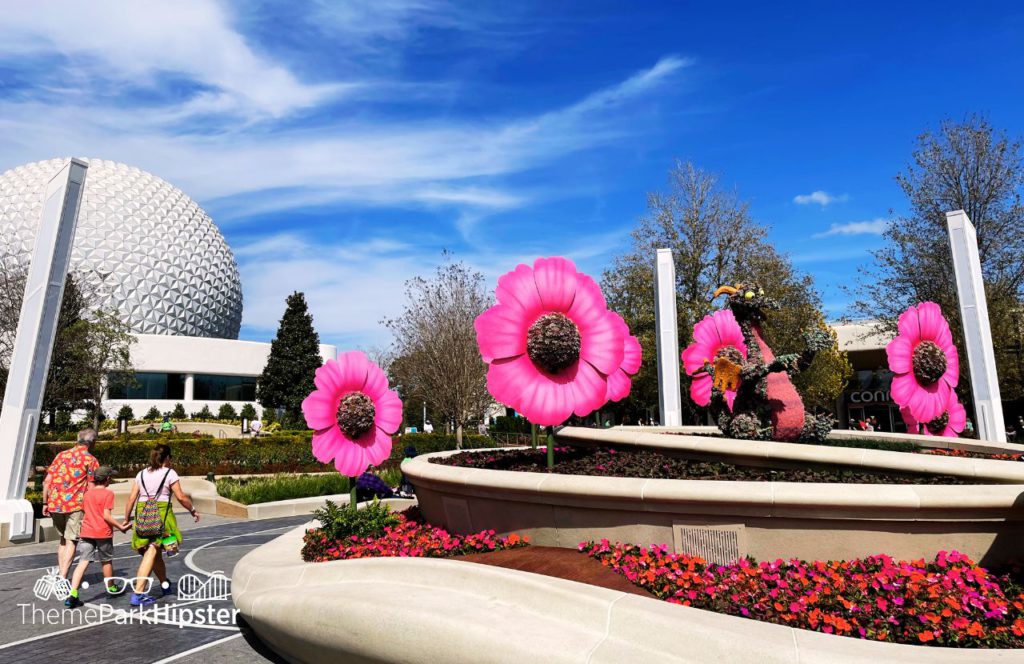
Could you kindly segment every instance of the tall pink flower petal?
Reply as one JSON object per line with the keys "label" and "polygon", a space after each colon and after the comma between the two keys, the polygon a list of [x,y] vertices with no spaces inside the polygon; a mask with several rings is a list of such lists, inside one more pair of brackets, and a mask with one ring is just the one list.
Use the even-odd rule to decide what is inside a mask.
{"label": "tall pink flower petal", "polygon": [[[920,421],[927,422],[939,417],[945,410],[949,394],[952,390],[948,384],[941,380],[929,386],[921,386],[915,382],[916,387],[910,396],[909,400],[906,404]],[[897,378],[902,378],[898,376],[893,379],[894,385]]]}
{"label": "tall pink flower petal", "polygon": [[886,352],[890,370],[896,373],[906,373],[912,371],[913,351],[913,347],[907,337],[901,336],[896,336],[886,347]]}
{"label": "tall pink flower petal", "polygon": [[315,458],[322,463],[327,463],[334,459],[343,445],[347,442],[344,436],[337,427],[314,433],[312,440],[312,451]]}
{"label": "tall pink flower petal", "polygon": [[370,363],[364,384],[360,390],[375,402],[383,395],[389,391],[388,380],[387,376],[382,369],[371,362]]}
{"label": "tall pink flower petal", "polygon": [[632,381],[630,377],[621,369],[607,376],[607,393],[606,398],[610,401],[620,401],[630,394]]}
{"label": "tall pink flower petal", "polygon": [[948,327],[942,315],[940,307],[936,304],[932,302],[922,302],[917,307],[920,335],[922,339],[934,341],[938,339],[940,332],[943,327]]}
{"label": "tall pink flower petal", "polygon": [[334,362],[328,362],[316,369],[314,376],[314,384],[317,390],[327,393],[332,393],[339,392],[342,388],[342,379],[336,363]]}
{"label": "tall pink flower petal", "polygon": [[706,406],[710,405],[713,385],[713,380],[709,374],[705,373],[701,373],[693,377],[690,386],[690,392],[691,398],[697,405]]}
{"label": "tall pink flower petal", "polygon": [[474,321],[478,345],[485,363],[522,354],[527,350],[527,331],[534,320],[527,318],[524,309],[499,303],[480,314]]}
{"label": "tall pink flower petal", "polygon": [[360,391],[364,387],[371,363],[365,354],[359,351],[352,351],[340,354],[336,360],[339,377],[339,381],[343,391]]}
{"label": "tall pink flower petal", "polygon": [[726,401],[729,411],[733,411],[734,402],[737,394],[737,390],[727,389],[724,392],[724,397]]}
{"label": "tall pink flower petal", "polygon": [[635,374],[640,370],[642,363],[642,348],[638,340],[635,336],[627,335],[624,342],[624,353],[622,367],[621,367],[624,372],[631,375]]}
{"label": "tall pink flower petal", "polygon": [[301,406],[307,425],[316,432],[337,425],[337,413],[340,397],[336,398],[330,393],[318,390],[309,394],[302,402]]}
{"label": "tall pink flower petal", "polygon": [[589,363],[600,372],[607,375],[618,369],[622,363],[624,355],[624,340],[622,332],[616,325],[611,313],[606,311],[603,315],[596,317],[589,317],[580,321],[576,321],[581,336],[580,359]]}
{"label": "tall pink flower petal", "polygon": [[[574,406],[573,413],[578,416],[583,417],[602,407],[608,401],[608,377],[600,374],[588,362],[578,362],[571,383]],[[622,374],[621,370],[616,369],[611,375]]]}
{"label": "tall pink flower petal", "polygon": [[[337,471],[342,474],[351,477],[356,477],[364,472],[369,465],[363,449],[358,440],[354,441],[346,438],[346,444],[341,446],[334,460],[334,464]],[[374,430],[370,430],[369,435],[375,436]]]}
{"label": "tall pink flower petal", "polygon": [[387,433],[379,428],[374,432],[374,444],[369,446],[365,450],[371,465],[379,466],[388,459],[391,453],[393,443],[391,434]]}
{"label": "tall pink flower petal", "polygon": [[967,417],[965,407],[958,401],[955,392],[951,392],[952,398],[948,406],[947,410],[949,417],[948,428],[952,431],[952,435],[958,435],[965,429]]}
{"label": "tall pink flower petal", "polygon": [[684,366],[684,370],[687,375],[693,375],[704,369],[705,363],[712,362],[717,349],[706,344],[700,343],[694,343],[687,347],[682,353],[682,358]]}
{"label": "tall pink flower petal", "polygon": [[543,308],[550,311],[565,312],[572,306],[577,290],[578,273],[575,265],[570,260],[560,257],[538,258],[534,264],[534,278]]}
{"label": "tall pink flower petal", "polygon": [[522,310],[524,317],[532,321],[543,311],[543,307],[534,278],[534,269],[521,263],[512,271],[499,278],[496,293],[496,297],[499,303],[508,306],[513,306]]}
{"label": "tall pink flower petal", "polygon": [[722,345],[730,345],[737,348],[745,358],[747,351],[742,331],[731,310],[727,309],[723,309],[711,314]]}
{"label": "tall pink flower petal", "polygon": [[912,342],[921,338],[918,313],[915,307],[910,307],[899,316],[897,325],[898,331],[898,335],[908,337]]}
{"label": "tall pink flower petal", "polygon": [[908,433],[912,434],[916,434],[920,433],[920,423],[913,415],[908,407],[900,407],[900,413],[902,418],[906,424]]}
{"label": "tall pink flower petal", "polygon": [[388,434],[393,434],[397,432],[401,424],[402,418],[402,403],[396,391],[389,390],[384,393],[374,400],[375,412],[375,424],[379,429]]}
{"label": "tall pink flower petal", "polygon": [[561,424],[572,414],[575,408],[573,386],[564,376],[552,378],[542,375],[540,380],[535,380],[523,387],[518,410],[531,422],[543,426],[552,426]]}
{"label": "tall pink flower petal", "polygon": [[519,410],[519,404],[523,386],[539,379],[540,372],[533,364],[525,354],[518,357],[496,360],[489,364],[487,375],[487,384],[488,390],[495,400],[508,407]]}
{"label": "tall pink flower petal", "polygon": [[958,384],[960,369],[959,358],[955,346],[951,346],[951,350],[946,352],[947,365],[946,370],[941,379],[952,387],[956,387]]}

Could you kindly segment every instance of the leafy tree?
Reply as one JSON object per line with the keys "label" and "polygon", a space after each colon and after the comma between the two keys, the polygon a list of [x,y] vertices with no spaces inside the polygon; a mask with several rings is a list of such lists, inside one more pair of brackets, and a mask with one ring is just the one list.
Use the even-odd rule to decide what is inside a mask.
{"label": "leafy tree", "polygon": [[907,307],[921,301],[938,302],[950,324],[961,357],[960,393],[965,396],[971,390],[945,215],[947,211],[964,209],[976,229],[1002,398],[1013,399],[1024,396],[1024,354],[1022,350],[1024,322],[1021,317],[1024,283],[1024,153],[1019,139],[1012,139],[981,116],[969,116],[961,122],[942,121],[937,132],[927,131],[919,136],[908,167],[895,178],[911,205],[907,215],[894,215],[883,236],[886,243],[873,253],[873,263],[862,270],[854,310],[859,316],[878,320],[880,329],[895,334],[898,315]]}
{"label": "leafy tree", "polygon": [[315,387],[313,382],[316,369],[323,363],[319,347],[319,337],[313,326],[313,321],[303,293],[295,292],[286,299],[286,309],[281,319],[277,333],[272,342],[267,363],[257,382],[257,397],[260,404],[266,409],[284,408],[286,421],[297,423],[302,421],[301,403]]}
{"label": "leafy tree", "polygon": [[218,411],[217,419],[226,420],[233,420],[238,418],[238,415],[233,406],[229,402],[221,405]]}
{"label": "leafy tree", "polygon": [[146,413],[144,419],[149,420],[156,420],[162,418],[160,411],[153,405]]}
{"label": "leafy tree", "polygon": [[[134,372],[131,362],[131,347],[136,341],[128,325],[121,320],[116,313],[96,310],[89,319],[77,322],[73,339],[80,361],[73,380],[81,386],[88,400],[93,404],[100,404],[105,391],[112,387],[135,385]],[[99,408],[94,408],[93,425],[99,427]]]}
{"label": "leafy tree", "polygon": [[[479,354],[474,326],[474,319],[493,303],[482,274],[472,270],[462,262],[454,263],[446,253],[445,260],[431,279],[413,278],[406,283],[407,302],[402,314],[397,318],[383,321],[395,335],[394,350],[396,358],[390,369],[407,400],[424,401],[446,421],[455,422],[457,447],[461,448],[464,426],[469,422],[481,419],[486,409],[493,401],[486,388],[486,368]],[[413,416],[409,421],[418,422],[422,418]]]}
{"label": "leafy tree", "polygon": [[[632,234],[632,248],[616,258],[602,278],[602,287],[611,308],[623,316],[643,347],[644,359],[640,372],[635,376],[630,398],[616,408],[631,417],[656,417],[658,397],[653,259],[658,248],[671,248],[675,262],[678,323],[681,348],[691,341],[693,325],[715,308],[710,298],[717,286],[756,280],[783,308],[771,313],[763,331],[777,355],[803,349],[802,331],[823,326],[820,298],[810,276],[794,269],[787,257],[778,253],[767,239],[767,229],[753,220],[747,205],[736,194],[722,189],[716,176],[688,163],[679,163],[670,171],[668,190],[648,195],[648,209]],[[813,381],[815,389],[803,391],[807,408],[831,408],[851,373],[845,354],[836,349],[821,353],[796,385],[807,388]],[[683,374],[683,419],[698,423],[704,413],[687,397],[689,379]]]}
{"label": "leafy tree", "polygon": [[255,407],[250,403],[245,403],[240,410],[239,417],[244,419],[253,420],[257,418],[257,413]]}
{"label": "leafy tree", "polygon": [[173,419],[183,419],[187,418],[187,415],[183,405],[179,402],[180,403],[176,403],[169,416]]}
{"label": "leafy tree", "polygon": [[204,404],[202,409],[192,414],[191,419],[196,420],[210,420],[214,418],[212,412],[207,404]]}
{"label": "leafy tree", "polygon": [[125,419],[130,421],[134,419],[134,414],[133,410],[129,404],[122,405],[117,414],[117,419]]}

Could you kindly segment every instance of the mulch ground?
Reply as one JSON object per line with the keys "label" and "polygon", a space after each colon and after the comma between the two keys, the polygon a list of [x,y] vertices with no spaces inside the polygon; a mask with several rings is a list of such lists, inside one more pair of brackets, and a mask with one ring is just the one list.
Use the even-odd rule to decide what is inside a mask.
{"label": "mulch ground", "polygon": [[638,587],[597,561],[573,549],[537,546],[530,546],[522,548],[454,557],[450,559],[524,571],[579,582],[646,597],[653,597],[650,593]]}

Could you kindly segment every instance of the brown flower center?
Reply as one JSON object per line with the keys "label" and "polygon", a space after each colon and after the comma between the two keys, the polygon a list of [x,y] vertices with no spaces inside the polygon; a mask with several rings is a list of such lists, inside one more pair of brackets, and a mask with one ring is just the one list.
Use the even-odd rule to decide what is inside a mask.
{"label": "brown flower center", "polygon": [[925,426],[933,435],[939,435],[944,432],[949,421],[949,414],[947,412],[928,422]]}
{"label": "brown flower center", "polygon": [[367,433],[374,426],[375,408],[372,400],[366,395],[360,392],[353,392],[346,395],[341,401],[338,408],[337,417],[339,428],[350,438],[357,438]]}
{"label": "brown flower center", "polygon": [[556,373],[570,366],[579,359],[581,346],[581,336],[574,322],[561,313],[549,313],[538,318],[528,330],[527,349],[528,356],[534,364],[550,373]]}
{"label": "brown flower center", "polygon": [[940,379],[945,373],[947,366],[947,358],[940,347],[932,341],[923,341],[916,346],[913,352],[912,358],[913,374],[922,385],[931,385]]}
{"label": "brown flower center", "polygon": [[718,350],[715,355],[715,359],[723,358],[727,359],[733,363],[739,365],[743,365],[743,357],[740,351],[735,346],[728,345]]}

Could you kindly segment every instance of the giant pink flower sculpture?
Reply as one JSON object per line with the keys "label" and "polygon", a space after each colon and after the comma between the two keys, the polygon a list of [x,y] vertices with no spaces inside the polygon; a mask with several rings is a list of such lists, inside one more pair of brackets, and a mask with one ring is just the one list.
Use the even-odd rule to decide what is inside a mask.
{"label": "giant pink flower sculpture", "polygon": [[967,416],[965,408],[958,400],[955,391],[951,391],[943,413],[938,417],[928,422],[920,422],[914,418],[908,407],[900,407],[900,413],[908,428],[908,433],[948,437],[958,437],[965,429]]}
{"label": "giant pink flower sculpture", "polygon": [[[747,356],[747,350],[742,331],[731,310],[724,309],[707,316],[694,326],[694,342],[682,352],[685,373],[693,378],[690,388],[690,395],[694,402],[701,406],[706,406],[710,404],[714,380],[706,369],[706,364],[714,365],[716,359],[723,358],[730,360],[734,365],[742,365]],[[736,389],[727,387],[723,391],[730,412],[737,393]]]}
{"label": "giant pink flower sculpture", "polygon": [[637,338],[631,335],[627,323],[616,313],[610,312],[623,335],[624,349],[623,361],[618,370],[608,376],[607,401],[619,401],[629,395],[631,388],[631,376],[639,371],[642,361],[642,348]]}
{"label": "giant pink flower sculpture", "polygon": [[922,423],[930,422],[945,412],[959,377],[959,360],[948,323],[942,315],[940,307],[932,301],[909,307],[898,319],[898,335],[886,348],[890,370],[895,374],[891,387],[892,398],[899,406],[907,408],[915,420]]}
{"label": "giant pink flower sculpture", "polygon": [[475,319],[478,345],[484,362],[488,364],[487,382],[490,393],[497,401],[514,408],[536,425],[560,425],[572,414],[584,416],[601,407],[607,400],[608,377],[622,367],[625,351],[622,331],[609,311],[599,287],[591,277],[579,272],[570,260],[559,257],[537,259],[532,266],[521,264],[498,280],[496,304]]}
{"label": "giant pink flower sculpture", "polygon": [[371,465],[378,465],[389,457],[392,445],[392,436],[399,428],[402,418],[402,403],[397,393],[389,389],[387,378],[383,371],[361,352],[353,351],[340,354],[337,360],[329,360],[316,371],[314,382],[316,389],[302,402],[302,409],[308,426],[313,429],[312,447],[314,456],[323,463],[332,461],[339,472],[350,477],[358,476]]}

